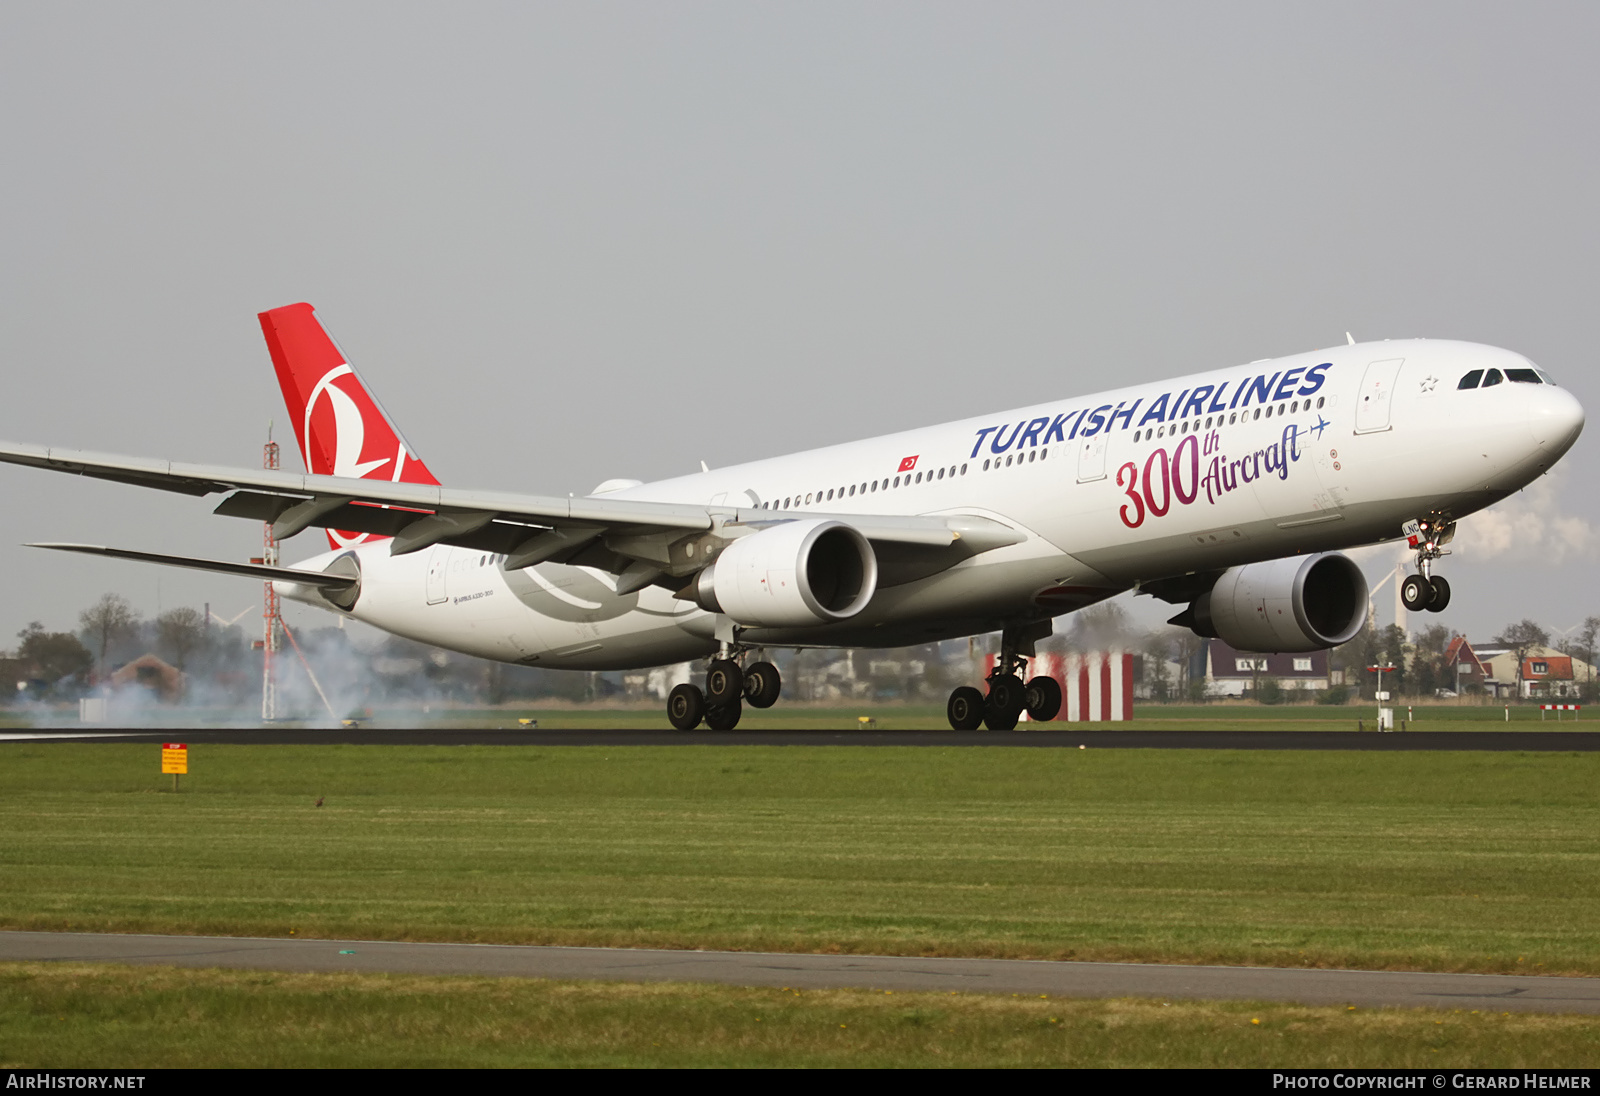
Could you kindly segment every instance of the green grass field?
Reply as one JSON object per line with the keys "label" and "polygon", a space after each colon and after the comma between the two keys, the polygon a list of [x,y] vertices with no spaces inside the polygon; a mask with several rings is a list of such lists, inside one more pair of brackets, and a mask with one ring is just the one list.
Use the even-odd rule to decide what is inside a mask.
{"label": "green grass field", "polygon": [[1101,1001],[866,991],[807,991],[671,984],[644,985],[368,975],[324,975],[158,969],[79,964],[0,964],[0,1069],[69,1064],[86,1068],[278,1067],[785,1066],[992,1067],[996,1066],[1342,1068],[1579,1068],[1600,1063],[1593,1017],[1142,1000]]}
{"label": "green grass field", "polygon": [[1453,970],[1600,973],[1600,755],[1558,753],[1402,753],[734,747],[194,747],[183,791],[173,795],[153,745],[0,744],[0,926],[18,928],[342,936],[407,939],[1355,966]]}
{"label": "green grass field", "polygon": [[[719,747],[538,747],[194,746],[182,793],[172,794],[155,745],[0,743],[0,927],[1044,957],[1600,974],[1600,756],[1589,754]],[[1097,1001],[357,975],[304,975],[0,963],[0,1066],[645,1065],[907,1065],[1592,1066],[1600,1064],[1595,1018],[1147,1001]]]}

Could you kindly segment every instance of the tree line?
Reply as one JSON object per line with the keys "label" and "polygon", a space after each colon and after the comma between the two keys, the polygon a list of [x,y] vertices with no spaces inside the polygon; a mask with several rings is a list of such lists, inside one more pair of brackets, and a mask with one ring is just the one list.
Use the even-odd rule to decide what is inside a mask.
{"label": "tree line", "polygon": [[183,673],[198,668],[212,670],[225,666],[243,670],[251,649],[240,628],[213,621],[200,611],[187,606],[166,610],[147,622],[121,594],[109,593],[79,613],[77,631],[48,631],[40,620],[31,622],[19,632],[15,657],[6,661],[13,691],[31,692],[35,697],[71,698],[105,680],[116,667],[136,656],[151,652]]}
{"label": "tree line", "polygon": [[[240,703],[259,694],[262,656],[245,630],[188,607],[169,609],[145,621],[123,596],[110,592],[79,613],[76,631],[50,631],[38,620],[20,630],[15,658],[0,661],[0,696],[69,701],[89,691],[127,661],[150,652],[188,676],[206,681],[210,700],[222,689]],[[599,699],[622,691],[621,675],[572,673],[502,665],[442,651],[398,637],[387,637],[372,651],[356,651],[343,630],[324,626],[299,636],[299,643],[325,686],[356,704],[433,697],[446,701],[495,703],[520,697],[552,697],[579,701]],[[1375,686],[1368,665],[1394,665],[1383,686],[1401,697],[1432,698],[1441,690],[1458,691],[1461,682],[1446,657],[1455,633],[1436,623],[1409,635],[1396,625],[1374,627],[1370,622],[1354,639],[1330,652],[1330,668],[1343,671],[1346,684],[1311,696],[1264,676],[1251,682],[1250,693],[1265,703],[1307,698],[1336,703]],[[1146,632],[1134,627],[1122,605],[1106,601],[1058,622],[1059,633],[1041,643],[1041,651],[1127,650],[1136,654],[1136,677],[1154,701],[1198,701],[1206,699],[1202,654],[1205,640],[1186,629],[1169,626]],[[982,674],[981,655],[994,647],[992,638],[856,653],[856,674],[879,699],[928,699]],[[1514,652],[1520,672],[1534,649],[1553,648],[1593,666],[1600,641],[1600,616],[1592,616],[1552,644],[1550,631],[1530,619],[1507,625],[1488,642]],[[799,652],[785,662],[786,672],[818,674],[826,664],[850,657],[846,651]],[[1583,699],[1596,700],[1600,683],[1581,676],[1573,684]],[[284,651],[280,679],[301,673],[293,653]],[[882,666],[895,680],[878,681],[874,666]]]}

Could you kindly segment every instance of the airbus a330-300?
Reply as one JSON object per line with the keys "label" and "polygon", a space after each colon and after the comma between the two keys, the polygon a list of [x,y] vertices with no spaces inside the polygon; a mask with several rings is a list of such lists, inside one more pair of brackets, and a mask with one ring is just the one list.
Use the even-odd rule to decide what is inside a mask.
{"label": "airbus a330-300", "polygon": [[982,692],[969,684],[951,693],[947,714],[956,729],[1013,729],[1023,712],[1043,721],[1059,711],[1061,690],[1048,676],[1023,680],[1028,658],[1058,617],[1133,588],[1182,607],[1172,621],[1250,652],[1305,652],[1345,643],[1362,628],[1368,595],[1363,573],[1340,549],[1407,537],[1418,566],[1401,588],[1408,609],[1443,609],[1451,589],[1434,568],[1461,517],[1497,502],[1545,473],[1576,441],[1585,419],[1579,402],[1521,354],[1469,342],[1417,340],[1360,343],[1059,401],[660,481],[610,480],[581,498],[482,492],[438,484],[305,303],[259,315],[307,472],[232,469],[0,443],[0,460],[194,495],[224,494],[216,513],[270,523],[277,538],[323,528],[331,550],[285,568],[88,545],[44,546],[265,578],[288,597],[427,643],[503,662],[583,670],[636,668],[709,658],[704,685],[680,684],[667,700],[674,726],[732,729],[746,703],[765,708],[778,699],[782,684],[763,648],[900,646],[999,631],[1002,649]]}

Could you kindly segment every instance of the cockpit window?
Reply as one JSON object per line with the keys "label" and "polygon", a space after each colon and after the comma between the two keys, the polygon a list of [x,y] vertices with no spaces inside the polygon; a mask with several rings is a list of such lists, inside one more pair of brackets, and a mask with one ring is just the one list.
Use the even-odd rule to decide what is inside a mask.
{"label": "cockpit window", "polygon": [[1458,385],[1458,390],[1463,390],[1474,389],[1478,387],[1483,376],[1484,370],[1478,369],[1469,372],[1462,377]]}
{"label": "cockpit window", "polygon": [[1539,384],[1541,381],[1535,369],[1506,369],[1506,378],[1510,381],[1516,383],[1524,383]]}
{"label": "cockpit window", "polygon": [[1536,369],[1537,374],[1543,381],[1546,384],[1554,386],[1556,383],[1550,375],[1545,371],[1541,369]]}
{"label": "cockpit window", "polygon": [[1500,384],[1504,379],[1499,369],[1489,369],[1483,383],[1482,387],[1488,387]]}

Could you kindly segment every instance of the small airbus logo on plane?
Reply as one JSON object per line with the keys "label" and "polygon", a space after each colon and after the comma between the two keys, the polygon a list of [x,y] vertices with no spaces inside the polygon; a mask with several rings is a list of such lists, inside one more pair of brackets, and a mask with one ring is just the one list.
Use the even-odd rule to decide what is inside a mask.
{"label": "small airbus logo on plane", "polygon": [[906,456],[901,462],[897,470],[902,473],[912,471],[915,467],[919,455]]}

